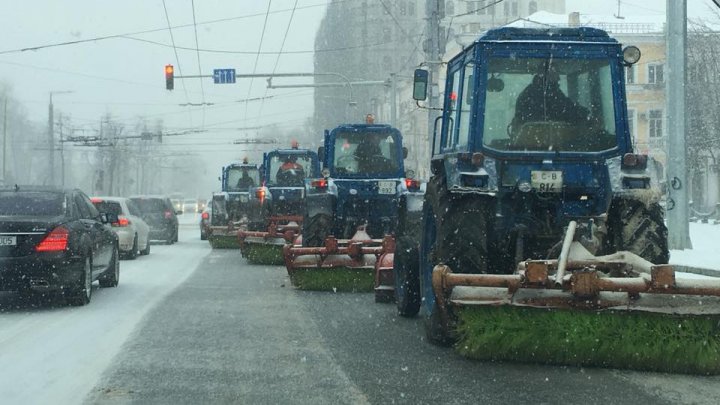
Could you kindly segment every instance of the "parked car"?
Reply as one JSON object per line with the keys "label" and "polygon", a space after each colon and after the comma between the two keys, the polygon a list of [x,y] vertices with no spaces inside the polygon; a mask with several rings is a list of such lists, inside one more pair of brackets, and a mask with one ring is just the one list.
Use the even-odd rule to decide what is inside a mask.
{"label": "parked car", "polygon": [[79,190],[65,190],[49,187],[15,186],[0,188],[0,290],[19,292],[31,296],[60,291],[68,303],[79,306],[90,303],[92,292],[92,283],[98,279],[101,287],[116,287],[119,280],[119,261],[118,238],[109,225],[119,219],[113,214],[100,214],[85,194]]}
{"label": "parked car", "polygon": [[96,208],[101,213],[110,213],[118,216],[118,221],[111,224],[113,229],[118,237],[121,256],[131,260],[135,259],[138,254],[147,255],[150,253],[150,229],[146,222],[142,219],[142,214],[140,210],[133,201],[126,198],[118,197],[91,197],[91,201]]}
{"label": "parked car", "polygon": [[212,207],[211,200],[208,200],[204,205],[205,207],[201,214],[200,225],[200,240],[207,240],[209,234],[211,223],[212,211]]}
{"label": "parked car", "polygon": [[199,212],[198,205],[198,203],[196,199],[187,199],[183,201],[183,209],[182,207],[183,212],[188,213],[195,213]]}
{"label": "parked car", "polygon": [[129,198],[140,210],[142,219],[150,226],[150,240],[164,240],[168,245],[178,241],[178,220],[177,215],[182,214],[182,210],[176,210],[168,197],[162,196],[152,196],[148,195],[144,196],[134,196]]}

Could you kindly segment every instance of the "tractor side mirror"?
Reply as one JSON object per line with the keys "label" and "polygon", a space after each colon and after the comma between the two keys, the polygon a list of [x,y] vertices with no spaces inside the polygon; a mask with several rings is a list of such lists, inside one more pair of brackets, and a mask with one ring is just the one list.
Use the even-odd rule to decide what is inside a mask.
{"label": "tractor side mirror", "polygon": [[417,69],[414,71],[413,92],[413,99],[419,101],[427,99],[427,90],[429,79],[429,71],[422,69]]}
{"label": "tractor side mirror", "polygon": [[407,147],[403,147],[402,150],[403,155],[403,159],[407,159],[408,155],[408,149]]}
{"label": "tractor side mirror", "polygon": [[325,158],[325,148],[324,146],[320,146],[318,149],[318,157],[320,162],[324,162]]}

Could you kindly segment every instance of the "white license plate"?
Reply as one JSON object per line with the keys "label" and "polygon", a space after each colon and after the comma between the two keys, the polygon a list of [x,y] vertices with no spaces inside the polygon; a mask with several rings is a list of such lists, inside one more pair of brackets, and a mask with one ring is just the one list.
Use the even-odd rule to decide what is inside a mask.
{"label": "white license plate", "polygon": [[240,202],[243,203],[247,203],[249,199],[249,196],[247,195],[241,195],[240,198]]}
{"label": "white license plate", "polygon": [[16,236],[0,236],[0,246],[16,246],[17,242]]}
{"label": "white license plate", "polygon": [[531,187],[539,192],[546,192],[557,193],[562,191],[563,181],[563,176],[562,171],[531,171]]}
{"label": "white license plate", "polygon": [[379,194],[395,194],[396,190],[396,183],[393,181],[379,181],[378,184],[378,190]]}

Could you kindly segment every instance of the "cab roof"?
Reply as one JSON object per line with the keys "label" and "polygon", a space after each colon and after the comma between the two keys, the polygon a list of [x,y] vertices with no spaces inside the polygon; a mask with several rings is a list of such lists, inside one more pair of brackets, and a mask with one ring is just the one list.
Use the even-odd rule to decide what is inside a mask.
{"label": "cab roof", "polygon": [[549,41],[568,42],[581,42],[604,43],[613,44],[618,42],[615,39],[611,38],[606,31],[600,29],[588,27],[566,28],[530,28],[502,27],[489,30],[476,41],[479,42],[504,42],[508,41],[531,42],[545,42]]}

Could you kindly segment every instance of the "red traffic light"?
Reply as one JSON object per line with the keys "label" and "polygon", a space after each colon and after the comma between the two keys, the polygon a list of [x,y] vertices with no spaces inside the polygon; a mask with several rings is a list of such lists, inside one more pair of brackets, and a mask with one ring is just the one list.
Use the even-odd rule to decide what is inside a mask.
{"label": "red traffic light", "polygon": [[173,90],[174,88],[174,66],[169,64],[165,66],[166,90]]}

